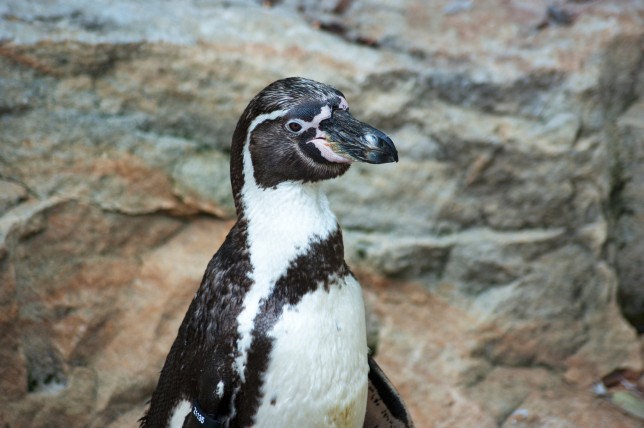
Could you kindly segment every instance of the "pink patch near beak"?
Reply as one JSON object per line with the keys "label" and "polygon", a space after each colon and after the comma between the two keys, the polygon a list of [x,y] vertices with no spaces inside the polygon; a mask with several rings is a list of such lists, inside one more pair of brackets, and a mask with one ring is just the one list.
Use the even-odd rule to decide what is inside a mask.
{"label": "pink patch near beak", "polygon": [[330,162],[339,163],[349,163],[354,162],[350,159],[348,159],[338,154],[331,149],[329,142],[323,139],[317,138],[308,142],[314,144],[324,158]]}

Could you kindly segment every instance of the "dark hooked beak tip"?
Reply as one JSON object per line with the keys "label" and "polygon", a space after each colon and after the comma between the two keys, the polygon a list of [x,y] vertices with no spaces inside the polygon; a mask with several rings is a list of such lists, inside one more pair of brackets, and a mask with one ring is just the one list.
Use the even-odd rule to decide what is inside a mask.
{"label": "dark hooked beak tip", "polygon": [[363,145],[363,154],[357,159],[368,163],[377,164],[381,164],[385,163],[398,162],[398,155],[397,150],[392,140],[385,134],[375,129],[374,129],[372,133],[366,134],[364,138],[366,144]]}
{"label": "dark hooked beak tip", "polygon": [[350,151],[349,153],[353,159],[362,162],[378,164],[383,163],[398,162],[398,152],[394,143],[385,133],[371,127],[360,139],[361,141],[356,150]]}

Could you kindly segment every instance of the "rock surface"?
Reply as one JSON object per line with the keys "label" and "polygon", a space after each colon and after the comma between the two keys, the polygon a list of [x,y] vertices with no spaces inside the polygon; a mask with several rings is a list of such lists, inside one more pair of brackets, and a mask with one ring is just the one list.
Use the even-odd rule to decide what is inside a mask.
{"label": "rock surface", "polygon": [[403,1],[360,0],[256,2],[149,1],[11,0],[0,3],[0,391],[0,426],[135,426],[156,383],[158,372],[208,260],[222,240],[234,216],[228,181],[228,149],[236,120],[250,98],[270,81],[289,75],[301,75],[333,84],[345,93],[356,116],[388,132],[399,147],[400,163],[383,166],[356,165],[341,179],[325,184],[345,233],[347,260],[360,274],[369,306],[379,324],[378,359],[408,402],[418,427],[639,427],[643,423],[592,394],[589,386],[616,368],[642,369],[641,333],[644,329],[644,168],[644,6],[636,0],[619,2]]}

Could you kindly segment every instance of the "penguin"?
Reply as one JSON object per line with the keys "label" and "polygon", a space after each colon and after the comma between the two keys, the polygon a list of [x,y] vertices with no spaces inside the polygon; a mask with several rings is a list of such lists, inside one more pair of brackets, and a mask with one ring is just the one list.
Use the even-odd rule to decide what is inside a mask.
{"label": "penguin", "polygon": [[369,354],[366,339],[364,303],[358,281],[345,262],[342,232],[319,182],[343,175],[353,162],[379,164],[399,161],[397,151],[389,136],[352,116],[345,96],[336,88],[311,80],[293,76],[271,83],[252,99],[240,117],[232,138],[230,172],[237,220],[207,268],[166,359],[145,415],[140,420],[141,428],[248,427],[408,427],[414,426],[402,398]]}

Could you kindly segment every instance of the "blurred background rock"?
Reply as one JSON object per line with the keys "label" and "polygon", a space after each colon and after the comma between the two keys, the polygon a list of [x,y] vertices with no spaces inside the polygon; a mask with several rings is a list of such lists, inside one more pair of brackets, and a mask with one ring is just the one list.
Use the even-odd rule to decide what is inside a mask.
{"label": "blurred background rock", "polygon": [[[228,180],[228,149],[236,121],[251,96],[273,80],[296,74],[329,83],[344,91],[356,116],[390,133],[400,151],[399,164],[375,167],[355,165],[345,178],[327,184],[332,204],[344,228],[347,260],[361,278],[371,313],[371,343],[379,349],[379,361],[405,396],[419,427],[642,427],[637,411],[641,378],[644,323],[644,4],[640,1],[401,0],[165,1],[3,0],[0,5],[0,425],[4,427],[134,427],[154,386],[162,363],[207,263],[230,227],[234,215]],[[626,386],[635,406],[615,406],[610,386]],[[614,382],[597,383],[610,373],[630,373]]]}

